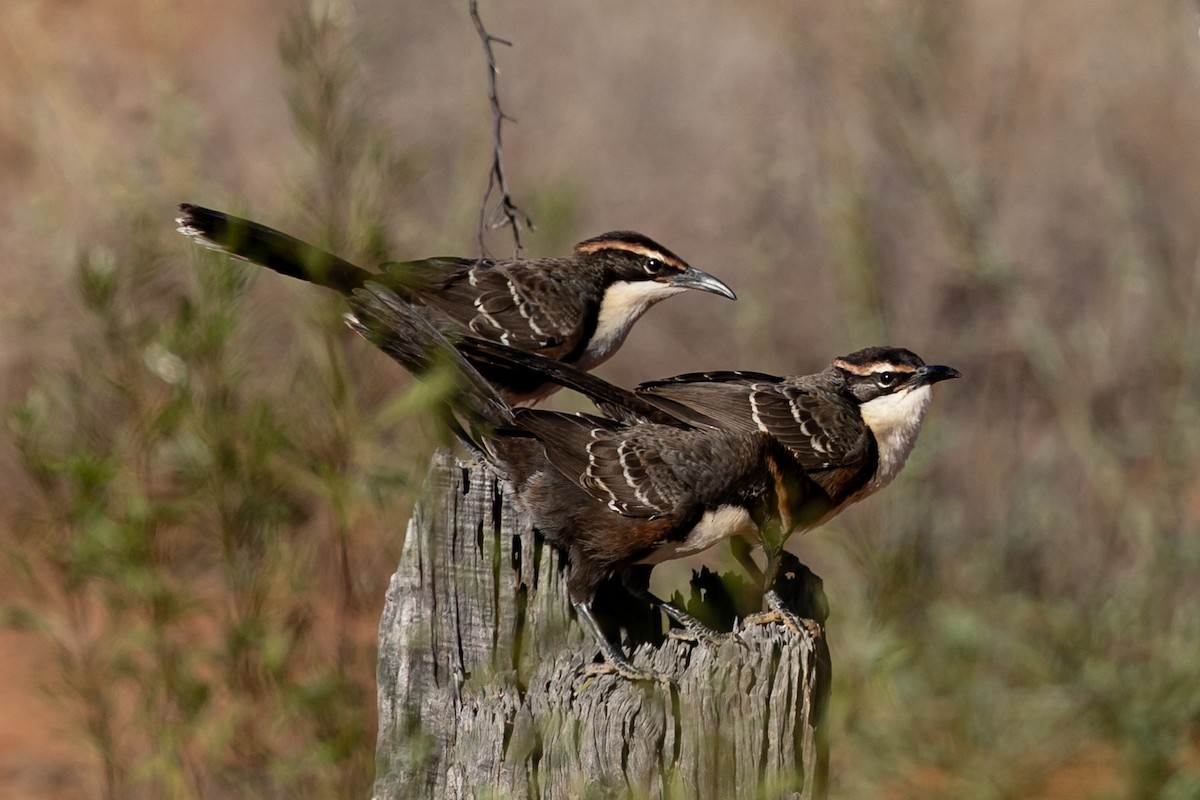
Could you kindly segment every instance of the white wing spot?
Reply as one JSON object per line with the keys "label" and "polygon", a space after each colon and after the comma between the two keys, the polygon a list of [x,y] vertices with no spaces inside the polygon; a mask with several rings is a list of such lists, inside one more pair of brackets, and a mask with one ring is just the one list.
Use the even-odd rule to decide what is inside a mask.
{"label": "white wing spot", "polygon": [[595,463],[592,450],[594,446],[599,440],[598,434],[602,432],[598,429],[594,429],[589,432],[592,440],[585,449],[588,456],[588,466],[585,471],[585,474],[589,480],[609,495],[610,499],[607,504],[609,508],[619,513],[622,511],[616,494],[594,473],[593,468]]}
{"label": "white wing spot", "polygon": [[[478,297],[473,301],[473,305],[484,319],[497,330],[505,331],[504,326],[483,307],[483,297]],[[508,336],[510,335],[506,332],[500,337],[503,344],[508,345]]]}
{"label": "white wing spot", "polygon": [[659,507],[655,504],[651,502],[647,494],[644,489],[639,487],[637,482],[631,472],[630,464],[628,456],[632,455],[632,450],[627,441],[622,441],[618,448],[618,455],[622,468],[622,472],[628,485],[634,489],[636,497],[646,506],[656,511],[660,511]]}
{"label": "white wing spot", "polygon": [[801,408],[794,397],[789,399],[789,406],[794,420],[802,425],[802,431],[807,435],[810,435],[807,430],[803,427],[807,421],[801,418]]}
{"label": "white wing spot", "polygon": [[771,432],[761,419],[757,402],[756,397],[761,390],[761,384],[752,384],[749,396],[749,400],[751,407],[752,418],[759,430],[765,433]]}
{"label": "white wing spot", "polygon": [[544,337],[547,335],[545,331],[541,329],[533,319],[529,311],[529,303],[522,297],[513,281],[509,278],[508,283],[509,292],[520,315],[529,325],[532,330],[539,336]]}

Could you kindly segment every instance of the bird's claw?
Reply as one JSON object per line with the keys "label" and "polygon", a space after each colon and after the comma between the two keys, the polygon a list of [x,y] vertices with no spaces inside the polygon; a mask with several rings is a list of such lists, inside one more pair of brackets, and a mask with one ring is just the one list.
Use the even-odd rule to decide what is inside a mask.
{"label": "bird's claw", "polygon": [[670,676],[651,670],[637,668],[627,662],[619,663],[614,663],[607,661],[602,662],[590,664],[584,670],[584,674],[589,677],[617,675],[627,680],[634,681],[658,682],[665,685],[671,682]]}
{"label": "bird's claw", "polygon": [[668,638],[684,642],[696,644],[701,644],[716,645],[722,642],[728,636],[712,631],[700,631],[688,628],[671,628],[667,633]]}
{"label": "bird's claw", "polygon": [[746,617],[743,621],[745,625],[782,625],[797,636],[802,636],[806,633],[813,638],[822,638],[821,625],[815,620],[804,618],[792,610],[785,607],[781,600],[773,593],[767,593],[767,599],[770,609]]}
{"label": "bird's claw", "polygon": [[681,628],[671,628],[668,632],[667,637],[681,641],[696,644],[704,644],[715,647],[732,640],[741,646],[746,647],[745,643],[731,633],[715,631],[703,626],[696,628],[686,626]]}

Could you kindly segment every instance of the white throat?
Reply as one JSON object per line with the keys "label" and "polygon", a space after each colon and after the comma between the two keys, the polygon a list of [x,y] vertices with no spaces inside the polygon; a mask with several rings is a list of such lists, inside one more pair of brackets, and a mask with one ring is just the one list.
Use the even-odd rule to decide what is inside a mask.
{"label": "white throat", "polygon": [[599,311],[596,329],[586,351],[577,365],[583,369],[589,369],[604,361],[622,345],[631,327],[646,310],[655,303],[686,290],[686,288],[653,280],[616,281],[605,291]]}
{"label": "white throat", "polygon": [[864,489],[863,497],[888,485],[904,465],[915,444],[921,425],[931,400],[932,392],[929,384],[914,389],[897,392],[879,397],[862,404],[860,410],[863,420],[870,429],[877,443],[879,463],[874,477]]}

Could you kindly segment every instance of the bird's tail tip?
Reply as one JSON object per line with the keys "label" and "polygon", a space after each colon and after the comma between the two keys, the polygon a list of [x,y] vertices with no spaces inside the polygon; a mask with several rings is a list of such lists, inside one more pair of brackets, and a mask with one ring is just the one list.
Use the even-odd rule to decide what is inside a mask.
{"label": "bird's tail tip", "polygon": [[216,227],[223,220],[225,215],[190,203],[180,203],[177,207],[178,216],[174,217],[178,232],[201,244],[211,247],[220,247],[219,243],[213,238]]}

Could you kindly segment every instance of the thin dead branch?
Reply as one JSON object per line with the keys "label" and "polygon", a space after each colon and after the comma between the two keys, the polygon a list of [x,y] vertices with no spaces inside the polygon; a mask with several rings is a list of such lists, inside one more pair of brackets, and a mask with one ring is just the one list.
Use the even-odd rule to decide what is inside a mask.
{"label": "thin dead branch", "polygon": [[[477,0],[469,0],[469,13],[483,46],[488,72],[488,96],[493,118],[493,155],[488,175],[488,181],[480,207],[477,237],[481,253],[488,255],[484,234],[489,230],[507,226],[512,230],[516,256],[522,251],[520,231],[522,225],[530,229],[534,228],[532,220],[513,200],[509,189],[503,160],[502,141],[502,128],[505,121],[516,122],[503,111],[498,95],[497,80],[498,69],[496,65],[493,44],[512,46],[511,42],[492,35],[485,28],[479,15]],[[493,197],[498,193],[499,197],[493,205]]]}

